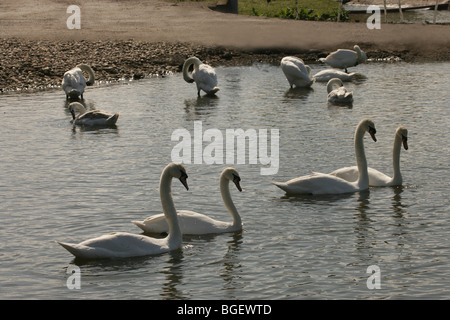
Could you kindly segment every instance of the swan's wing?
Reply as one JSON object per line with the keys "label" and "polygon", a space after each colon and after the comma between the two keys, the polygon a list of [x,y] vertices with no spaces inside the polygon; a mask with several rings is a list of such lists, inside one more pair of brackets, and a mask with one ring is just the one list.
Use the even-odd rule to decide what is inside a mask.
{"label": "swan's wing", "polygon": [[75,68],[66,72],[63,77],[62,86],[63,90],[67,93],[73,90],[77,90],[78,92],[83,93],[86,86],[86,81],[82,73],[81,69],[77,68]]}
{"label": "swan's wing", "polygon": [[331,69],[327,69],[319,72],[314,75],[313,77],[316,81],[321,82],[327,82],[332,79],[334,78],[338,78],[342,81],[351,81],[352,77],[352,74],[348,74],[342,71],[338,70]]}
{"label": "swan's wing", "polygon": [[154,233],[156,234],[167,233],[169,229],[168,226],[166,219],[164,214],[158,214],[149,217],[142,221],[132,221],[132,224],[133,223],[147,233]]}
{"label": "swan's wing", "polygon": [[282,61],[281,68],[287,79],[291,85],[294,84],[299,87],[303,87],[312,84],[312,80],[309,75],[306,67],[302,64],[296,64],[289,60],[285,60],[287,61]]}
{"label": "swan's wing", "polygon": [[318,173],[315,173],[297,178],[290,180],[285,183],[273,183],[282,189],[288,194],[310,194],[314,195],[327,194],[338,194],[358,191],[356,187],[351,183],[337,177],[329,174]]}
{"label": "swan's wing", "polygon": [[357,166],[351,166],[349,167],[345,167],[335,170],[332,172],[330,174],[350,182],[354,182],[359,179],[357,178],[359,177],[358,170]]}
{"label": "swan's wing", "polygon": [[158,253],[162,252],[167,249],[167,246],[163,239],[156,239],[144,236],[120,232],[118,233],[113,233],[84,241],[78,244],[72,244],[57,242],[61,245],[76,257],[88,259],[115,258],[120,258],[146,255]]}
{"label": "swan's wing", "polygon": [[333,67],[339,68],[343,68],[353,66],[357,64],[357,53],[354,51],[346,49],[338,49],[337,51],[333,52],[330,54],[323,60],[322,61],[327,63],[328,64]]}
{"label": "swan's wing", "polygon": [[198,87],[208,93],[213,91],[215,92],[218,90],[217,85],[217,76],[215,70],[211,66],[204,64],[200,64],[197,70],[192,75]]}

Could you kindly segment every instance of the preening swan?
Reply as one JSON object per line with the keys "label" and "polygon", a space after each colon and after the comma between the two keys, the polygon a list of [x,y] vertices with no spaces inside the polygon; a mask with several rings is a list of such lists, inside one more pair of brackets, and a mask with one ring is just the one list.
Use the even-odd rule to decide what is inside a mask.
{"label": "preening swan", "polygon": [[181,248],[182,242],[182,235],[177,218],[177,215],[171,192],[171,184],[172,178],[178,178],[183,185],[188,189],[186,171],[181,164],[171,163],[165,167],[162,173],[160,181],[160,196],[163,210],[169,226],[169,232],[166,238],[152,238],[147,236],[121,232],[113,233],[84,241],[78,244],[73,244],[57,242],[75,256],[79,258],[91,259],[114,258],[122,258],[142,256],[160,254]]}
{"label": "preening swan", "polygon": [[[200,91],[202,90],[210,95],[215,94],[219,89],[217,86],[217,76],[213,67],[203,63],[196,57],[190,57],[184,62],[182,70],[184,80],[189,83],[195,82],[196,83],[198,95],[200,96]],[[192,73],[188,73],[191,66],[194,68]]]}
{"label": "preening swan", "polygon": [[341,80],[337,78],[332,78],[327,84],[327,90],[328,94],[327,98],[329,103],[334,104],[349,104],[353,102],[353,92],[347,90],[344,86]]}
{"label": "preening swan", "polygon": [[[401,126],[396,130],[395,134],[393,152],[393,177],[390,177],[383,173],[375,169],[368,167],[369,182],[369,186],[375,186],[379,187],[386,186],[396,186],[402,184],[402,176],[400,170],[400,159],[401,145],[403,144],[404,149],[408,151],[407,136],[407,130],[405,127]],[[348,181],[356,181],[358,177],[358,169],[354,166],[338,169],[330,173],[330,174],[341,178]]]}
{"label": "preening swan", "polygon": [[331,53],[325,58],[320,58],[319,61],[323,62],[334,68],[345,69],[345,72],[347,72],[347,68],[355,66],[361,63],[365,63],[367,61],[367,57],[365,52],[361,50],[359,46],[355,45],[354,47],[355,51],[347,49],[339,49],[336,51]]}
{"label": "preening swan", "polygon": [[[238,190],[242,191],[240,184],[240,178],[238,172],[233,168],[225,168],[220,175],[220,190],[224,202],[233,219],[233,222],[225,222],[216,220],[202,214],[196,212],[184,210],[178,210],[177,213],[182,234],[191,234],[195,235],[219,233],[234,232],[242,229],[242,225],[241,218],[232,200],[229,188],[229,182],[232,181]],[[146,233],[162,233],[168,231],[168,225],[165,216],[162,214],[158,214],[150,217],[142,221],[131,221]]]}
{"label": "preening swan", "polygon": [[[73,102],[69,104],[69,110],[72,115],[72,123],[82,126],[95,127],[106,126],[104,127],[110,126],[114,126],[118,119],[120,113],[111,114],[98,110],[94,110],[86,112],[86,110],[82,104],[78,102]],[[78,113],[78,115],[75,114]]]}
{"label": "preening swan", "polygon": [[[81,95],[81,99],[83,99],[83,95],[86,85],[90,86],[90,85],[94,84],[95,79],[94,72],[90,66],[85,64],[79,64],[74,68],[66,72],[63,77],[62,83],[62,87],[66,94],[66,99],[78,99]],[[85,71],[89,76],[87,81],[82,72]]]}
{"label": "preening swan", "polygon": [[375,135],[376,131],[373,121],[369,119],[363,119],[357,126],[354,137],[354,142],[356,158],[358,169],[358,180],[354,182],[350,182],[330,174],[316,173],[309,175],[296,178],[283,183],[279,182],[272,182],[278,187],[285,191],[288,195],[305,194],[319,195],[328,194],[336,194],[349,193],[361,191],[368,189],[369,185],[369,181],[367,167],[367,163],[364,148],[363,140],[365,132],[369,132],[373,140],[376,141]]}
{"label": "preening swan", "polygon": [[303,60],[291,56],[287,56],[289,57],[284,57],[281,61],[281,68],[289,83],[292,89],[294,85],[297,87],[310,87],[314,83],[314,79],[311,76],[311,68],[307,65],[304,64]]}
{"label": "preening swan", "polygon": [[327,69],[319,72],[314,75],[313,78],[316,82],[327,82],[333,78],[337,78],[344,82],[347,82],[360,79],[364,79],[367,77],[362,74],[357,72],[347,73],[339,70],[333,69]]}

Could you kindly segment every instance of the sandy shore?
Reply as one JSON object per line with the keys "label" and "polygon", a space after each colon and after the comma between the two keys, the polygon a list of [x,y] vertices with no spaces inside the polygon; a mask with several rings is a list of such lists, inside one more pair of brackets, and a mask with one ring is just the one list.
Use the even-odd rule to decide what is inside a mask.
{"label": "sandy shore", "polygon": [[[156,0],[79,0],[75,1],[29,0],[3,0],[0,4],[0,91],[7,91],[19,88],[33,88],[59,85],[64,72],[81,62],[91,64],[96,72],[98,80],[103,81],[131,78],[138,79],[148,75],[179,71],[185,58],[194,55],[213,65],[235,65],[250,64],[256,61],[278,63],[283,55],[294,54],[311,63],[337,48],[350,48],[357,43],[372,58],[383,58],[396,56],[406,61],[448,61],[450,57],[450,25],[400,24],[383,24],[381,30],[369,30],[364,23],[308,22],[233,15],[211,10],[215,3],[183,2],[179,3]],[[81,29],[69,30],[65,22],[71,14],[65,11],[70,4],[77,4],[81,9]],[[402,4],[407,5],[409,1],[402,0]]]}

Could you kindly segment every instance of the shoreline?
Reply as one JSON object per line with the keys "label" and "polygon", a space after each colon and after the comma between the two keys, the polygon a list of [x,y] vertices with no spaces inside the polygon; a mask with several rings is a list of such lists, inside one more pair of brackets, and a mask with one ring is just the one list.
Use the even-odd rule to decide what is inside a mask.
{"label": "shoreline", "polygon": [[[108,2],[108,7],[103,6],[106,0],[79,0],[82,10],[82,29],[69,31],[66,26],[66,5],[49,0],[41,0],[40,5],[23,6],[13,12],[17,2],[30,3],[30,0],[4,0],[0,6],[0,93],[60,87],[63,73],[81,63],[87,63],[93,67],[98,82],[113,82],[122,79],[140,79],[151,76],[179,72],[185,59],[194,55],[212,66],[227,66],[250,65],[256,62],[278,64],[283,56],[296,55],[309,64],[317,63],[318,59],[339,48],[351,48],[357,43],[370,59],[377,60],[396,58],[406,62],[437,62],[450,60],[450,26],[415,24],[383,24],[381,30],[368,30],[365,23],[347,22],[330,22],[272,19],[223,13],[210,9],[211,3],[185,2],[178,3],[150,0],[144,3],[134,0]],[[100,7],[104,13],[103,19],[95,16]],[[41,28],[35,25],[40,22],[46,26]]]}

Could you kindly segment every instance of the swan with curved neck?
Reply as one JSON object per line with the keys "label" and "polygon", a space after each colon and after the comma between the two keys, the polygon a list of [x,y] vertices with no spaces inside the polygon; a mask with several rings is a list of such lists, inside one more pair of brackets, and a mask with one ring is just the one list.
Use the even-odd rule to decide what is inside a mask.
{"label": "swan with curved neck", "polygon": [[334,68],[345,69],[345,72],[348,72],[347,68],[355,66],[359,64],[367,62],[367,57],[365,52],[361,50],[359,46],[355,44],[354,49],[355,51],[347,49],[339,49],[336,51],[331,53],[325,58],[320,58],[319,61],[325,63]]}
{"label": "swan with curved neck", "polygon": [[349,104],[353,102],[353,92],[347,90],[344,86],[342,81],[338,78],[334,78],[330,80],[329,80],[327,84],[327,90],[328,94],[327,98],[329,103],[336,104]]}
{"label": "swan with curved neck", "polygon": [[304,64],[303,60],[292,56],[287,56],[289,57],[284,57],[281,61],[281,68],[290,85],[292,89],[294,85],[297,87],[310,87],[314,83],[314,79],[311,76],[311,68],[307,65]]}
{"label": "swan with curved neck", "polygon": [[[79,64],[74,68],[66,72],[63,77],[62,83],[62,87],[66,94],[66,99],[79,99],[80,95],[83,100],[83,94],[86,86],[94,85],[95,77],[94,72],[90,66],[85,64]],[[83,74],[83,71],[88,74],[88,80],[86,80]]]}
{"label": "swan with curved neck", "polygon": [[361,191],[368,189],[369,185],[369,181],[366,156],[365,155],[363,139],[366,132],[370,134],[373,140],[376,141],[375,135],[376,131],[373,121],[369,119],[363,119],[357,126],[354,137],[354,143],[358,172],[358,179],[354,182],[350,182],[330,174],[317,173],[292,179],[284,183],[278,182],[272,182],[278,187],[285,191],[288,195],[305,194],[319,195],[328,194],[336,194],[349,193]]}
{"label": "swan with curved neck", "polygon": [[333,78],[337,78],[344,82],[349,82],[355,80],[364,79],[367,77],[362,74],[357,72],[348,73],[335,69],[328,69],[320,71],[313,76],[313,79],[317,82],[327,82]]}
{"label": "swan with curved neck", "polygon": [[[238,172],[233,168],[225,168],[220,175],[220,189],[222,197],[226,207],[233,218],[233,222],[225,222],[213,219],[205,215],[196,212],[185,210],[181,210],[177,211],[178,219],[182,234],[200,235],[203,234],[215,234],[219,233],[234,232],[242,229],[242,223],[241,218],[232,200],[229,188],[229,182],[232,181],[238,190],[242,191],[240,184],[240,178]],[[163,214],[159,214],[150,217],[142,221],[131,221],[137,226],[142,229],[145,233],[163,233],[168,231],[168,226],[166,218]]]}
{"label": "swan with curved neck", "polygon": [[[403,145],[404,149],[408,151],[407,136],[408,132],[406,128],[401,126],[396,129],[393,150],[393,176],[391,177],[375,169],[368,167],[369,182],[369,186],[383,187],[384,186],[394,186],[401,185],[403,181],[402,175],[400,169],[400,158],[401,146]],[[358,174],[357,167],[351,166],[338,169],[329,174],[339,177],[348,181],[354,181],[358,178]]]}
{"label": "swan with curved neck", "polygon": [[182,235],[178,221],[177,214],[173,201],[171,190],[171,184],[172,178],[177,178],[188,189],[186,172],[184,168],[181,164],[171,163],[165,167],[162,173],[160,181],[160,195],[163,211],[168,223],[169,231],[168,235],[164,238],[155,238],[123,232],[118,232],[105,235],[84,241],[78,244],[73,244],[57,242],[75,256],[79,258],[90,259],[117,258],[122,258],[142,256],[159,254],[179,249],[182,244]]}
{"label": "swan with curved neck", "polygon": [[[190,57],[184,62],[182,70],[184,80],[189,83],[196,82],[198,96],[200,96],[201,89],[209,95],[212,95],[219,91],[219,87],[217,87],[217,76],[214,68],[208,65],[201,62],[201,60],[196,57]],[[193,70],[191,74],[189,71],[192,65],[193,66]]]}
{"label": "swan with curved neck", "polygon": [[110,114],[100,110],[93,110],[87,112],[83,105],[78,102],[73,102],[69,104],[69,110],[72,115],[72,123],[76,125],[92,127],[109,126],[114,126],[118,119],[120,113]]}

